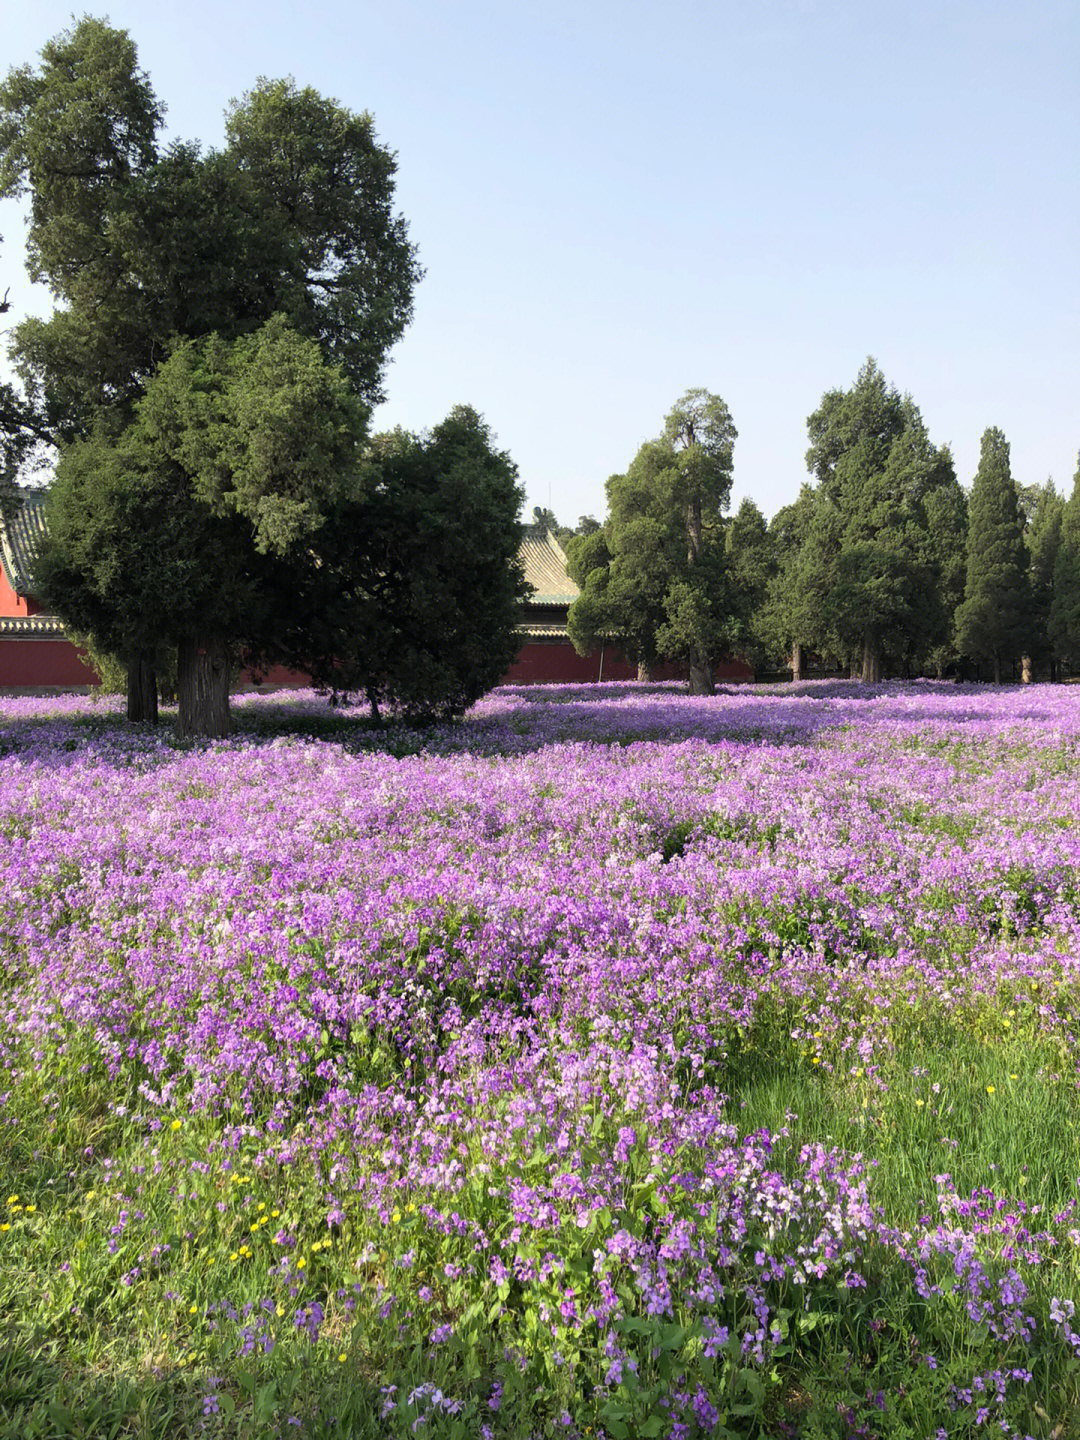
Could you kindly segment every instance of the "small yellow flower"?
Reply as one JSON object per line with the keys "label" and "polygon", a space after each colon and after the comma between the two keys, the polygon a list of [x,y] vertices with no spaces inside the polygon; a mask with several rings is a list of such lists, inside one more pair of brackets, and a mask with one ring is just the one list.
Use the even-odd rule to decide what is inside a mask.
{"label": "small yellow flower", "polygon": [[238,1260],[239,1256],[238,1252],[234,1251],[229,1256],[230,1261],[234,1261]]}
{"label": "small yellow flower", "polygon": [[36,1213],[36,1205],[27,1205],[25,1208],[25,1213],[30,1214]]}
{"label": "small yellow flower", "polygon": [[1018,1079],[1018,1075],[1012,1072],[1009,1076],[1010,1080],[1014,1080]]}
{"label": "small yellow flower", "polygon": [[987,1094],[992,1095],[995,1093],[995,1087],[992,1085],[987,1085],[986,1090]]}
{"label": "small yellow flower", "polygon": [[278,1304],[276,1308],[276,1315],[280,1318],[284,1316],[285,1311],[283,1305]]}
{"label": "small yellow flower", "polygon": [[307,1261],[305,1257],[302,1256],[297,1259],[296,1268],[300,1270],[306,1267]]}
{"label": "small yellow flower", "polygon": [[815,1066],[816,1065],[820,1064],[820,1056],[814,1056],[812,1062]]}
{"label": "small yellow flower", "polygon": [[23,1208],[21,1205],[13,1205],[9,1208],[11,1208],[12,1213],[18,1213],[22,1212]]}
{"label": "small yellow flower", "polygon": [[17,1203],[20,1197],[16,1194],[12,1194],[7,1197],[7,1203],[9,1206]]}
{"label": "small yellow flower", "polygon": [[917,1108],[922,1108],[925,1103],[923,1099],[917,1098],[915,1102]]}
{"label": "small yellow flower", "polygon": [[416,1205],[411,1202],[406,1206],[406,1213],[415,1213],[416,1209]]}
{"label": "small yellow flower", "polygon": [[259,1228],[259,1222],[255,1222],[250,1225],[249,1229],[251,1233],[256,1233]]}
{"label": "small yellow flower", "polygon": [[179,1119],[175,1119],[171,1125],[171,1130],[175,1132],[180,1130],[182,1127],[182,1121]]}
{"label": "small yellow flower", "polygon": [[259,1202],[257,1206],[257,1210],[261,1212],[265,1209],[265,1202]]}
{"label": "small yellow flower", "polygon": [[338,1358],[341,1363],[346,1362],[347,1358],[346,1353],[341,1353]]}
{"label": "small yellow flower", "polygon": [[87,1192],[86,1199],[88,1201],[93,1200],[96,1196],[96,1191],[92,1190]]}
{"label": "small yellow flower", "polygon": [[189,1314],[196,1314],[198,1310],[197,1305],[193,1304],[189,1307]]}
{"label": "small yellow flower", "polygon": [[271,1214],[272,1218],[278,1218],[280,1215],[280,1211],[277,1209],[272,1209]]}
{"label": "small yellow flower", "polygon": [[0,1232],[5,1232],[10,1231],[11,1227],[10,1223],[6,1223],[0,1224]]}
{"label": "small yellow flower", "polygon": [[265,1216],[262,1216],[258,1223],[261,1227],[265,1225],[269,1222],[269,1217]]}

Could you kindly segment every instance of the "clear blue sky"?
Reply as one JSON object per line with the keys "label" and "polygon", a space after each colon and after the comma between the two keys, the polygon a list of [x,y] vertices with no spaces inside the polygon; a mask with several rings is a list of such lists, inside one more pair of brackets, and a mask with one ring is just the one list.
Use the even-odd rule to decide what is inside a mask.
{"label": "clear blue sky", "polygon": [[[424,428],[460,401],[476,405],[518,463],[530,505],[551,503],[561,520],[603,511],[605,477],[624,467],[685,388],[701,385],[724,396],[737,424],[735,498],[750,493],[768,514],[794,497],[804,476],[805,420],[826,388],[849,385],[867,353],[919,404],[935,441],[952,443],[961,482],[970,484],[984,427],[1000,425],[1011,443],[1015,478],[1070,486],[1080,442],[1080,5],[1073,1],[746,0],[742,3],[374,0],[306,5],[230,0],[173,5],[117,0],[103,14],[131,31],[176,135],[220,143],[223,106],[260,76],[290,75],[374,116],[380,139],[399,154],[398,197],[427,273],[416,294],[416,319],[395,351],[377,424]],[[35,60],[42,42],[71,22],[71,0],[0,0],[1,65]],[[3,285],[12,282],[13,316],[49,306],[21,281],[21,222],[9,204],[1,208]]]}

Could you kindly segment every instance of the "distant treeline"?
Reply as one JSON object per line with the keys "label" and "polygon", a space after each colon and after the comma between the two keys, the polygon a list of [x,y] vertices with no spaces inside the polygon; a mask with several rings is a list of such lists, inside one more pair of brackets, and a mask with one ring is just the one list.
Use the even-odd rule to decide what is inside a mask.
{"label": "distant treeline", "polygon": [[980,462],[969,494],[959,484],[950,449],[932,443],[916,403],[890,385],[871,357],[849,390],[830,389],[808,421],[807,467],[814,479],[768,523],[751,498],[728,516],[734,425],[720,397],[690,391],[671,414],[662,437],[644,444],[626,471],[607,481],[608,519],[581,518],[576,529],[559,528],[551,511],[535,510],[534,519],[550,525],[566,549],[569,572],[583,592],[570,610],[569,633],[582,652],[604,637],[616,641],[644,676],[663,659],[690,663],[692,689],[708,690],[707,667],[724,653],[742,654],[760,672],[790,668],[799,679],[812,655],[818,665],[873,681],[889,676],[1052,677],[1080,666],[1080,468],[1067,501],[1052,483],[1018,486],[1011,472],[1008,441],[997,427],[983,432]]}

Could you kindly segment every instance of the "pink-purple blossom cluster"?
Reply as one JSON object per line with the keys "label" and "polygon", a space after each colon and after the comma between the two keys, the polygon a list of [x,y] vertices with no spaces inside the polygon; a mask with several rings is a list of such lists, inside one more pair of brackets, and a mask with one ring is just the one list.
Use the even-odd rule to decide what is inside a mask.
{"label": "pink-purple blossom cluster", "polygon": [[[1078,1351],[1073,1301],[1056,1293],[1048,1309],[1039,1275],[1080,1243],[1075,1199],[1047,1214],[993,1185],[958,1186],[949,1108],[930,1055],[910,1072],[915,1102],[941,1121],[942,1157],[920,1217],[891,1215],[858,1132],[809,1138],[796,1115],[769,1129],[744,1124],[739,1078],[751,1063],[847,1087],[870,1124],[896,1062],[937,1021],[1031,1036],[1076,1081],[1077,1017],[1069,1002],[1080,962],[1080,705],[1071,689],[816,685],[688,699],[667,688],[500,690],[456,726],[409,738],[357,729],[326,740],[270,736],[281,715],[319,714],[317,698],[250,697],[236,739],[194,750],[104,724],[91,702],[0,701],[0,957],[0,1064],[13,1076],[47,1050],[107,1074],[121,1104],[160,1128],[180,1107],[221,1117],[222,1134],[253,1141],[256,1167],[311,1166],[320,1177],[329,1234],[359,1212],[402,1237],[395,1268],[419,1275],[436,1236],[443,1270],[420,1287],[463,1284],[507,1314],[527,1290],[553,1343],[595,1331],[602,1360],[596,1383],[613,1395],[656,1348],[694,1340],[709,1361],[728,1353],[752,1369],[783,1353],[805,1295],[826,1285],[853,1294],[902,1271],[913,1295],[989,1335],[1006,1361],[942,1392],[949,1407],[1007,1428],[1006,1401],[1032,1379],[1022,1358],[1038,1339]],[[711,1433],[720,1398],[674,1376],[666,1405],[672,1433]],[[457,1414],[458,1400],[435,1384],[387,1392],[387,1411]],[[461,1317],[434,1309],[417,1321],[419,1340],[445,1347]],[[317,1341],[324,1305],[309,1294],[294,1307],[292,1324]],[[240,1317],[247,1348],[272,1346],[265,1313]],[[139,1220],[122,1211],[108,1240],[126,1254]],[[296,1243],[282,1230],[271,1237],[282,1266]],[[866,1414],[887,1402],[871,1387]],[[929,1349],[910,1364],[935,1369]]]}

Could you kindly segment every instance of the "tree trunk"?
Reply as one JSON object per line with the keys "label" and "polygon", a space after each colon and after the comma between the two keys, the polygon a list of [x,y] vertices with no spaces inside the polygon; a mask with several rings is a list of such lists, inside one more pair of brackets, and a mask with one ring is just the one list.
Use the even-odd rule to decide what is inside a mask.
{"label": "tree trunk", "polygon": [[228,736],[232,729],[229,705],[230,659],[226,645],[219,638],[199,643],[190,639],[181,643],[178,650],[178,680],[177,689],[179,709],[177,732],[183,738],[203,737],[212,738]]}
{"label": "tree trunk", "polygon": [[1021,682],[1024,684],[1031,684],[1033,680],[1033,665],[1031,655],[1024,654],[1021,658]]}
{"label": "tree trunk", "polygon": [[875,684],[881,681],[881,658],[878,649],[868,637],[864,642],[861,676],[862,682]]}
{"label": "tree trunk", "polygon": [[803,656],[801,643],[795,642],[792,647],[792,654],[791,658],[792,670],[792,682],[794,683],[802,681]]}
{"label": "tree trunk", "polygon": [[852,658],[850,663],[849,672],[849,678],[854,681],[860,679],[860,669],[859,662],[856,658]]}
{"label": "tree trunk", "polygon": [[705,696],[714,694],[715,688],[712,667],[696,658],[692,658],[689,665],[689,694],[697,696]]}
{"label": "tree trunk", "polygon": [[151,659],[146,651],[137,651],[129,659],[127,671],[127,699],[126,718],[131,722],[141,722],[156,725],[158,721],[158,702],[156,678]]}
{"label": "tree trunk", "polygon": [[993,673],[994,683],[1000,685],[1001,683],[1001,665],[999,657],[995,655],[993,659]]}
{"label": "tree trunk", "polygon": [[653,678],[652,667],[650,663],[644,660],[639,660],[637,666],[637,678],[638,682],[651,682]]}

